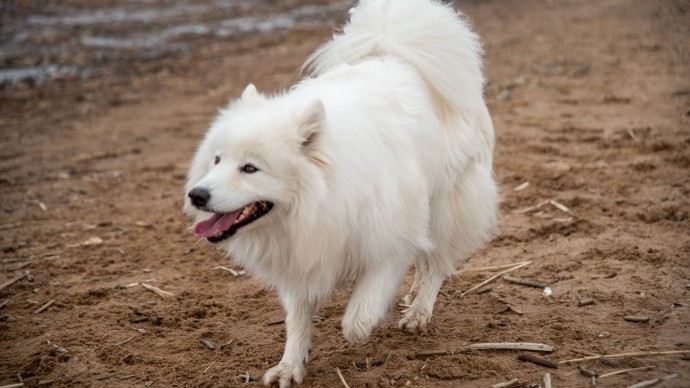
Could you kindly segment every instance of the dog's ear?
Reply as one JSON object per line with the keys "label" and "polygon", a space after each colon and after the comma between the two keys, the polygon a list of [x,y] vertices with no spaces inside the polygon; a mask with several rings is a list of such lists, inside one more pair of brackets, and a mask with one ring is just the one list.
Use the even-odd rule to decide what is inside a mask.
{"label": "dog's ear", "polygon": [[302,139],[301,148],[303,152],[319,165],[324,166],[328,164],[327,160],[321,151],[319,146],[326,120],[324,104],[319,100],[316,100],[308,105],[302,114],[299,124],[299,133]]}
{"label": "dog's ear", "polygon": [[250,83],[245,89],[241,95],[241,100],[250,101],[260,99],[260,95],[257,90],[254,84]]}
{"label": "dog's ear", "polygon": [[302,115],[302,118],[300,122],[300,134],[303,140],[302,143],[302,149],[306,152],[315,147],[325,122],[325,110],[323,104],[320,100],[316,100],[308,105]]}

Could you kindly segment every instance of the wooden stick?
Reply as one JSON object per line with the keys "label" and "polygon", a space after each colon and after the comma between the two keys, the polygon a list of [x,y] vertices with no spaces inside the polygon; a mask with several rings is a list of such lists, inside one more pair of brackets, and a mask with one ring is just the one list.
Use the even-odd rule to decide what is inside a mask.
{"label": "wooden stick", "polygon": [[44,311],[52,305],[55,301],[54,299],[45,304],[34,312],[34,314],[38,314]]}
{"label": "wooden stick", "polygon": [[468,290],[462,293],[461,296],[464,296],[469,293],[489,283],[499,277],[523,267],[529,265],[532,261],[527,261],[521,263],[501,272],[474,286]]}
{"label": "wooden stick", "polygon": [[531,362],[540,365],[556,369],[558,368],[558,363],[538,357],[534,355],[530,354],[520,354],[517,358],[518,360],[523,361]]}
{"label": "wooden stick", "polygon": [[553,346],[537,343],[477,343],[475,344],[471,344],[464,348],[470,350],[526,350],[542,352],[553,352]]}
{"label": "wooden stick", "polygon": [[557,362],[560,364],[564,364],[583,361],[599,359],[603,357],[612,358],[633,357],[648,356],[662,355],[681,354],[690,353],[690,350],[679,350],[675,351],[664,351],[642,352],[634,352],[617,354],[605,355],[595,355],[576,359],[564,360]]}
{"label": "wooden stick", "polygon": [[548,202],[555,207],[564,212],[568,213],[571,217],[575,218],[579,218],[577,214],[573,211],[561,203],[554,200],[549,200]]}
{"label": "wooden stick", "polygon": [[597,377],[598,375],[598,373],[581,366],[578,366],[578,369],[582,375],[589,377]]}
{"label": "wooden stick", "polygon": [[582,307],[594,304],[594,300],[591,298],[587,298],[578,301],[577,304],[578,307]]}
{"label": "wooden stick", "polygon": [[679,376],[676,374],[672,374],[664,377],[651,380],[644,381],[636,384],[631,385],[627,388],[643,388],[650,387],[659,383],[665,381],[676,378]]}
{"label": "wooden stick", "polygon": [[346,381],[345,380],[343,376],[338,367],[336,367],[336,371],[339,378],[345,388],[350,388]]}
{"label": "wooden stick", "polygon": [[209,341],[205,339],[201,339],[201,342],[209,349],[214,349],[214,345]]}
{"label": "wooden stick", "polygon": [[1,285],[0,286],[0,291],[7,287],[24,278],[27,276],[28,276],[28,272],[23,272],[25,273],[7,281]]}
{"label": "wooden stick", "polygon": [[655,368],[654,364],[649,366],[635,368],[631,368],[612,372],[598,376],[601,378],[609,377],[634,371],[637,371],[650,370]]}
{"label": "wooden stick", "polygon": [[143,287],[157,294],[163,298],[164,298],[175,295],[171,293],[166,291],[165,291],[153,286],[146,283],[140,283]]}
{"label": "wooden stick", "polygon": [[502,277],[504,278],[503,279],[511,283],[522,285],[530,287],[539,288],[543,289],[543,288],[547,287],[547,285],[542,283],[527,279],[522,279],[513,277],[506,275]]}
{"label": "wooden stick", "polygon": [[9,303],[10,299],[8,299],[4,300],[1,304],[0,302],[0,308],[2,308]]}
{"label": "wooden stick", "polygon": [[649,321],[650,318],[646,316],[625,316],[623,319],[626,321],[630,322],[641,323]]}
{"label": "wooden stick", "polygon": [[547,372],[543,378],[544,388],[552,388],[551,377],[550,373]]}
{"label": "wooden stick", "polygon": [[473,350],[526,350],[542,352],[553,352],[553,346],[537,343],[478,343],[469,345],[458,350],[452,350],[426,351],[415,353],[408,358],[416,358],[445,355],[452,355],[464,353]]}
{"label": "wooden stick", "polygon": [[514,387],[520,385],[520,382],[518,378],[516,378],[509,381],[495,384],[490,387],[495,388],[509,388]]}

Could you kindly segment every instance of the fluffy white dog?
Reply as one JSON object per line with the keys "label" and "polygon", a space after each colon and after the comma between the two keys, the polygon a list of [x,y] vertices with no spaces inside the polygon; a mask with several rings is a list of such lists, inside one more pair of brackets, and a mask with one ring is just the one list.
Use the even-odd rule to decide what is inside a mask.
{"label": "fluffy white dog", "polygon": [[193,231],[228,252],[255,277],[276,289],[286,310],[287,341],[281,362],[266,372],[263,382],[284,387],[304,379],[312,332],[312,317],[318,302],[328,297],[338,284],[354,280],[352,294],[341,322],[345,338],[354,343],[366,340],[375,325],[384,318],[410,266],[416,265],[415,282],[407,298],[410,306],[398,325],[410,332],[425,331],[432,314],[434,303],[444,278],[493,235],[497,217],[497,189],[492,175],[493,127],[483,96],[480,42],[465,20],[448,6],[429,0],[365,0],[352,9],[349,23],[306,62],[314,73],[285,93],[273,96],[261,95],[252,84],[218,116],[201,143],[191,165],[186,186],[186,211],[198,221]]}

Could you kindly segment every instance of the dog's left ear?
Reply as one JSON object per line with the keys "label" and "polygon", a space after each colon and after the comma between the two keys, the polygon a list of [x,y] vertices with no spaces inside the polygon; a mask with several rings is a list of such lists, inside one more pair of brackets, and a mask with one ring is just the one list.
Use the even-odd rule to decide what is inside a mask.
{"label": "dog's left ear", "polygon": [[326,157],[321,151],[319,146],[325,125],[325,109],[323,104],[320,100],[316,100],[308,105],[306,109],[303,111],[299,126],[299,134],[302,140],[301,147],[302,151],[314,162],[323,168],[329,164]]}

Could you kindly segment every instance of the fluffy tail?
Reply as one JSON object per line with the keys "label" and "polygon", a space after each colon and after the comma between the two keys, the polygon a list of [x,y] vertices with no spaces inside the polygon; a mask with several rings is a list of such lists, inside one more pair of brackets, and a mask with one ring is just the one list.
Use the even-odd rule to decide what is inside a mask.
{"label": "fluffy tail", "polygon": [[316,75],[321,74],[340,64],[354,64],[369,57],[384,56],[394,56],[400,58],[417,69],[419,73],[429,86],[433,96],[451,112],[478,112],[485,108],[483,97],[484,80],[481,68],[482,49],[478,37],[471,29],[467,22],[449,6],[430,0],[361,0],[357,6],[350,10],[350,22],[344,26],[342,33],[336,35],[310,57],[305,66],[311,68]]}

